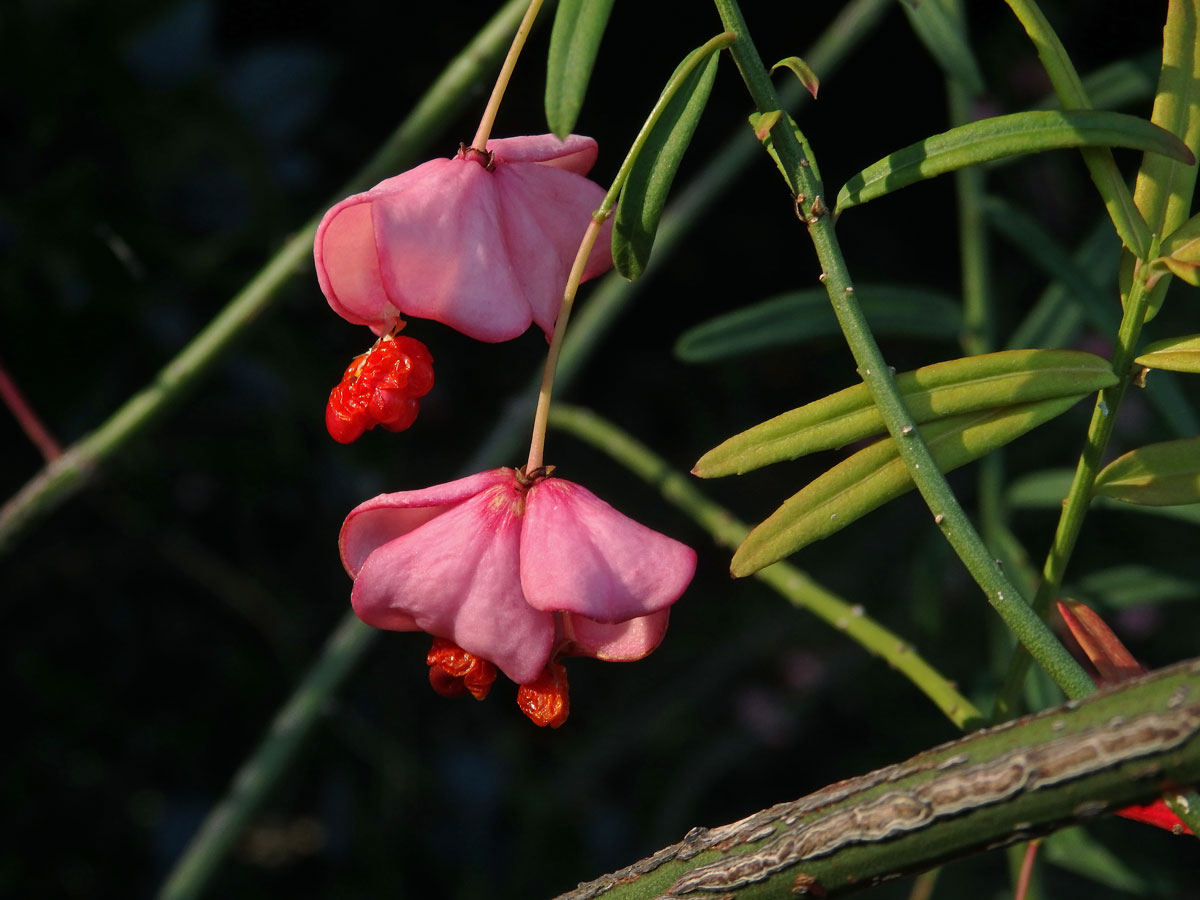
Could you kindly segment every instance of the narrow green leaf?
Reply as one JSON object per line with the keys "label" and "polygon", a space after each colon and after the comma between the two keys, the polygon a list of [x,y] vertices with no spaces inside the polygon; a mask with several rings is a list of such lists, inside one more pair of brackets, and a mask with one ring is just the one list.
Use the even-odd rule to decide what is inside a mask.
{"label": "narrow green leaf", "polygon": [[978,64],[966,39],[965,28],[959,16],[953,14],[941,0],[899,0],[901,5],[915,33],[946,74],[955,80],[973,97],[984,93],[984,83]]}
{"label": "narrow green leaf", "polygon": [[[675,344],[675,353],[681,360],[692,363],[709,363],[840,334],[840,329],[825,290],[818,288],[779,295],[704,322],[686,331]],[[955,339],[961,331],[962,321],[960,305],[948,297],[923,289],[883,284],[856,286],[856,293],[874,334],[932,339]]]}
{"label": "narrow green leaf", "polygon": [[[1144,101],[1154,96],[1156,79],[1159,69],[1159,53],[1156,49],[1138,56],[1113,62],[1091,72],[1082,78],[1082,86],[1093,107],[1101,109],[1117,109]],[[1062,104],[1052,92],[1034,107],[1041,109],[1062,108]]]}
{"label": "narrow green leaf", "polygon": [[1194,599],[1200,595],[1200,581],[1144,565],[1131,564],[1101,570],[1088,575],[1072,586],[1080,596],[1091,598],[1109,608],[1115,610]]}
{"label": "narrow green leaf", "polygon": [[1046,860],[1062,868],[1114,889],[1145,897],[1149,886],[1146,881],[1115,854],[1080,827],[1073,827],[1058,832],[1043,840],[1041,853]]}
{"label": "narrow green leaf", "polygon": [[814,99],[817,98],[819,87],[819,78],[807,63],[799,57],[792,56],[775,63],[771,68],[771,73],[781,67],[786,67],[799,79],[801,83]]}
{"label": "narrow green leaf", "polygon": [[[939,363],[896,376],[895,382],[914,421],[924,423],[967,413],[1068,396],[1076,398],[1117,383],[1107,360],[1086,352],[1067,350],[1022,350],[998,352]],[[859,384],[768,420],[723,442],[700,458],[693,472],[703,478],[742,473],[819,450],[836,448],[887,430],[864,384]]]}
{"label": "narrow green leaf", "polygon": [[[1010,484],[1005,496],[1006,505],[1014,509],[1041,509],[1059,511],[1069,491],[1073,473],[1068,469],[1056,469],[1032,473],[1016,479]],[[1094,502],[1097,507],[1124,513],[1133,513],[1182,522],[1191,525],[1200,526],[1200,503],[1168,507],[1139,506],[1120,502],[1103,497],[1095,497]]]}
{"label": "narrow green leaf", "polygon": [[1200,334],[1165,339],[1149,344],[1135,360],[1137,364],[1153,369],[1192,373],[1200,373]]}
{"label": "narrow green leaf", "polygon": [[1174,135],[1142,119],[1122,113],[1087,110],[1060,111],[1050,110],[1023,112],[986,119],[960,126],[906,147],[873,164],[851,178],[838,194],[836,212],[864,203],[911,184],[968,166],[1006,157],[1068,147],[1093,146],[1120,146],[1162,153],[1184,161],[1194,161],[1191,151]]}
{"label": "narrow green leaf", "polygon": [[[1164,32],[1162,66],[1150,121],[1176,135],[1195,152],[1200,145],[1200,25],[1200,0],[1170,0]],[[1197,173],[1196,167],[1155,153],[1148,153],[1143,160],[1135,183],[1134,200],[1153,233],[1167,235],[1179,228],[1190,214]],[[1175,257],[1177,264],[1166,264],[1176,274],[1193,284],[1200,284],[1200,276],[1195,265],[1199,260],[1165,251],[1165,255]],[[1167,285],[1166,280],[1153,288],[1146,317],[1147,322],[1156,315],[1165,296]]]}
{"label": "narrow green leaf", "polygon": [[1130,503],[1153,506],[1169,506],[1200,503],[1200,436],[1149,445],[1127,453],[1112,462],[1097,475],[1094,489],[1098,495]]}
{"label": "narrow green leaf", "polygon": [[612,253],[615,267],[626,278],[633,280],[644,273],[671,184],[703,111],[715,79],[719,55],[711,42],[694,51],[679,65],[663,92],[663,97],[669,99],[652,125],[633,161],[616,208],[612,240]]}
{"label": "narrow green leaf", "polygon": [[[1138,209],[1109,147],[1081,147],[1081,155],[1117,232],[1125,246],[1140,259],[1144,257],[1150,244],[1150,230]],[[1067,50],[1034,0],[1005,0],[1020,21],[1034,45],[1062,106],[1068,110],[1090,110],[1092,105]]]}
{"label": "narrow green leaf", "polygon": [[[862,516],[912,488],[912,480],[891,436],[857,452],[814,480],[753,529],[733,557],[731,572],[738,577],[748,575],[844,528]],[[1081,394],[950,417],[919,427],[940,471],[950,471],[1012,441],[1028,431],[1066,411],[1085,395]]]}
{"label": "narrow green leaf", "polygon": [[548,56],[545,98],[545,113],[550,130],[563,140],[573,130],[579,114],[614,0],[560,0],[552,29]]}

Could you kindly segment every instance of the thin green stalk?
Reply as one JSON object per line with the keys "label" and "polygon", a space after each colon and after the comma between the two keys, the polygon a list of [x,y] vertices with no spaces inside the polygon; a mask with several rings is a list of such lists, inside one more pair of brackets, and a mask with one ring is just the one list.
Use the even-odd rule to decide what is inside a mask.
{"label": "thin green stalk", "polygon": [[[280,290],[293,275],[310,268],[313,238],[325,208],[297,232],[203,330],[141,390],[130,398],[108,419],[50,462],[0,509],[0,551],[7,550],[24,531],[86,485],[99,467],[163,416],[187,389],[204,376],[237,338],[271,307]],[[509,0],[446,69],[370,160],[336,193],[334,201],[367,187],[419,158],[419,154],[472,99],[471,87],[499,63],[526,8],[528,0]]]}
{"label": "thin green stalk", "polygon": [[[861,606],[851,605],[818,584],[802,571],[782,561],[760,570],[753,576],[768,584],[795,606],[806,609],[903,674],[961,730],[969,730],[981,724],[980,712],[945,677],[923,659],[908,642],[869,617]],[[708,531],[718,545],[735,550],[751,529],[722,507],[704,496],[695,486],[694,481],[674,470],[667,462],[626,433],[588,410],[556,403],[550,413],[550,425],[565,430],[610,456],[660,492],[664,497]]]}
{"label": "thin green stalk", "polygon": [[[1091,680],[1003,574],[938,469],[895,388],[891,371],[884,361],[855,296],[854,291],[823,197],[824,191],[788,122],[776,125],[771,132],[775,148],[792,184],[798,185],[797,207],[805,215],[823,272],[822,276],[838,319],[862,377],[916,485],[946,537],[988,599],[1023,644],[1069,697],[1082,697],[1095,690]],[[725,28],[739,35],[729,48],[760,114],[779,108],[778,100],[735,0],[715,0]]]}
{"label": "thin green stalk", "polygon": [[[199,895],[228,851],[289,766],[301,744],[377,634],[348,612],[334,631],[316,662],[278,713],[270,730],[235,774],[230,792],[211,812],[182,855],[159,896],[164,900],[185,900]],[[723,192],[734,184],[741,169],[759,152],[757,142],[741,127],[665,213],[657,238],[655,259],[661,264]],[[629,302],[652,282],[649,274],[632,283],[611,272],[591,295],[565,340],[556,378],[561,389],[569,389],[589,356]],[[806,55],[828,78],[856,45],[873,29],[892,0],[856,0],[847,6]],[[498,415],[495,424],[461,474],[466,474],[503,463],[517,453],[532,418],[541,372]],[[377,180],[384,152],[377,153],[361,179],[368,183]],[[509,30],[515,26],[523,5],[515,0],[505,9],[513,16]],[[798,87],[788,106],[808,96]],[[501,49],[507,34],[496,36]],[[388,146],[398,145],[393,136]]]}
{"label": "thin green stalk", "polygon": [[[1067,566],[1077,542],[1092,496],[1094,481],[1113,430],[1120,403],[1133,377],[1132,364],[1149,299],[1144,273],[1135,279],[1122,318],[1112,359],[1113,371],[1120,377],[1116,385],[1100,392],[1095,405],[1085,441],[1042,573],[1042,581],[1034,598],[1033,612],[1044,618],[1061,587]],[[995,718],[1000,721],[1015,714],[1030,660],[1021,648],[1016,648],[1004,686],[997,699]]]}
{"label": "thin green stalk", "polygon": [[[1149,249],[1151,239],[1149,227],[1134,202],[1133,196],[1116,165],[1110,148],[1081,148],[1080,152],[1115,227],[1123,242],[1138,259],[1144,258]],[[1031,39],[1064,109],[1088,109],[1092,108],[1079,76],[1063,44],[1034,0],[1006,0]]]}

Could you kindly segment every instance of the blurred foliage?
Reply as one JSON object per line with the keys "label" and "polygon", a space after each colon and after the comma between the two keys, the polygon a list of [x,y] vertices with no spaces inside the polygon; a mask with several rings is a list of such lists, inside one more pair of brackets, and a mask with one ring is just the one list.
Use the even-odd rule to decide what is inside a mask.
{"label": "blurred foliage", "polygon": [[[409,434],[372,433],[348,449],[325,436],[321,413],[329,389],[370,336],[332,316],[307,271],[219,369],[149,436],[0,561],[5,675],[14,716],[1,771],[12,832],[0,857],[0,895],[79,898],[146,895],[155,888],[347,605],[349,589],[334,543],[343,514],[366,496],[445,481],[469,458],[478,439],[541,364],[542,335],[484,347],[429,322],[409,325],[436,356],[438,383]],[[443,701],[427,688],[423,636],[384,634],[212,888],[221,897],[545,897],[653,851],[697,824],[716,825],[953,737],[952,728],[904,682],[758,585],[729,581],[727,554],[595,451],[552,433],[546,460],[630,514],[701,548],[701,567],[659,652],[634,666],[571,662],[573,718],[560,732],[534,729],[499,686],[485,703]],[[14,126],[0,148],[0,359],[60,441],[77,439],[153,375],[372,151],[445,63],[492,12],[490,4],[406,4],[191,0],[18,0],[0,7],[0,118]],[[817,265],[766,155],[666,267],[595,358],[568,399],[596,408],[683,468],[732,432],[854,382],[853,362],[836,338],[701,367],[675,361],[669,349],[684,329],[766,296],[816,284]],[[912,496],[890,505],[793,560],[903,634],[983,703],[993,683],[979,662],[1003,659],[1004,638]],[[893,149],[945,128],[944,83],[897,8],[873,37],[800,118],[831,185]],[[602,141],[597,180],[609,179],[675,60],[716,31],[717,16],[617,3],[578,128]],[[856,279],[916,283],[959,294],[951,182],[918,186],[845,217],[841,235]],[[1061,152],[993,172],[994,186],[1072,246],[1102,213],[1077,156]],[[1044,5],[1083,72],[1155,47],[1166,3],[1114,0],[1101,15],[1079,15],[1064,0]],[[1048,89],[1032,49],[1002,4],[971,8],[992,111],[1025,109]],[[1104,511],[1088,526],[1073,577],[1196,548],[1195,526]],[[1114,819],[1090,829],[1163,896],[1196,897],[1195,848],[1141,825]],[[1124,606],[1114,622],[1135,654],[1151,667],[1196,653],[1195,596],[1165,606]],[[768,60],[803,52],[841,4],[745,4]],[[801,484],[828,464],[823,457],[705,486],[742,517],[762,518],[787,484]],[[548,28],[534,36],[501,114],[497,134],[544,132],[541,101]],[[1078,409],[1005,453],[1011,474],[1072,464],[1086,419]],[[735,77],[721,77],[679,177],[680,186],[730,130],[744,128],[748,103]],[[999,334],[1011,332],[1044,285],[1042,273],[997,242]],[[0,414],[0,492],[9,497],[42,462],[7,414]],[[938,894],[1002,892],[1004,860],[995,854],[949,867]],[[1172,436],[1137,395],[1124,408],[1118,451]],[[885,342],[897,370],[962,355],[952,343]],[[1195,332],[1194,305],[1168,301],[1148,339]],[[1021,512],[1013,523],[1037,559],[1048,541],[1052,512]],[[1052,868],[1047,893],[1122,896]],[[446,123],[445,155],[474,130],[469,119]],[[951,480],[972,503],[970,468]]]}

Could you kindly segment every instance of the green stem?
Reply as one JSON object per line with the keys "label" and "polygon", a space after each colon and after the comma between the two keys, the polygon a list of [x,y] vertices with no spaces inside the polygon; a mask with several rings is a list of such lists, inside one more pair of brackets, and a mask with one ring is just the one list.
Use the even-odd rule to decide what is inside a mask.
{"label": "green stem", "polygon": [[841,781],[799,800],[781,803],[723,827],[693,829],[683,840],[642,861],[561,895],[559,900],[638,900],[715,897],[771,900],[804,896],[838,897],[971,853],[1035,836],[1154,796],[1166,782],[1193,783],[1200,779],[1200,661],[1192,660],[1108,689],[1085,700],[970,735],[866,775]]}
{"label": "green stem", "polygon": [[481,151],[485,151],[501,102],[527,38],[531,31],[544,0],[531,0],[518,27],[495,83],[477,129],[470,146]]}
{"label": "green stem", "polygon": [[[903,674],[961,730],[969,730],[981,724],[980,712],[949,681],[918,654],[908,642],[869,617],[861,606],[851,605],[821,586],[800,570],[781,561],[753,574],[798,607],[806,609]],[[567,431],[609,455],[660,492],[668,500],[708,531],[718,545],[735,550],[749,532],[749,526],[737,520],[727,510],[704,496],[694,485],[694,481],[672,469],[663,459],[617,427],[585,409],[557,404],[550,413],[550,425]]]}
{"label": "green stem", "polygon": [[[1112,359],[1113,370],[1120,380],[1115,385],[1100,392],[1095,405],[1085,441],[1042,573],[1042,581],[1034,598],[1033,612],[1044,618],[1061,588],[1067,566],[1077,542],[1092,496],[1094,481],[1100,469],[1103,455],[1114,428],[1117,411],[1133,376],[1132,364],[1149,299],[1144,271],[1135,279],[1125,306]],[[1015,651],[1005,683],[996,703],[995,717],[999,721],[1015,714],[1030,660],[1019,646]]]}
{"label": "green stem", "polygon": [[[1112,221],[1123,242],[1137,258],[1145,258],[1151,240],[1149,227],[1134,203],[1133,196],[1118,168],[1110,149],[1091,147],[1080,151]],[[1006,0],[1028,34],[1050,79],[1063,109],[1088,109],[1092,108],[1079,76],[1065,48],[1052,27],[1034,0]]]}
{"label": "green stem", "polygon": [[[770,131],[781,163],[798,189],[797,202],[809,225],[809,232],[824,272],[822,278],[860,373],[916,485],[933,514],[934,519],[987,598],[1014,633],[1069,697],[1085,696],[1095,690],[1091,680],[1003,574],[938,469],[896,389],[890,368],[886,365],[859,306],[823,198],[823,190],[788,122],[781,122]],[[735,0],[715,0],[725,28],[739,35],[729,49],[760,113],[780,108],[773,87],[750,36]]]}
{"label": "green stem", "polygon": [[[292,276],[311,267],[312,242],[324,210],[298,231],[227,305],[148,385],[125,402],[110,418],[50,462],[0,509],[0,551],[7,550],[24,531],[87,484],[97,469],[160,418],[183,393],[205,375],[236,339],[270,308],[279,292]],[[499,61],[527,5],[527,0],[509,0],[454,60],[366,165],[335,195],[334,201],[363,189],[417,159],[422,147],[435,138],[471,100],[471,87]]]}

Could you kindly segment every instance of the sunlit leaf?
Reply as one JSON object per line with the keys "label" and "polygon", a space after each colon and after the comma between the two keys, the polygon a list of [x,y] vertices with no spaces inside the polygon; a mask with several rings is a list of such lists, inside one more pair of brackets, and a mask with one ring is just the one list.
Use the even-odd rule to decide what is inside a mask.
{"label": "sunlit leaf", "polygon": [[1200,334],[1163,339],[1148,345],[1134,361],[1138,364],[1153,369],[1192,373],[1200,373]]}
{"label": "sunlit leaf", "polygon": [[630,281],[640,276],[646,268],[666,199],[680,163],[700,118],[714,82],[719,58],[718,47],[710,42],[691,53],[677,68],[663,92],[663,98],[667,100],[656,119],[647,123],[649,130],[633,162],[616,208],[612,240],[612,252],[615,268]]}
{"label": "sunlit leaf", "polygon": [[[1198,12],[1195,0],[1169,0],[1163,35],[1162,65],[1151,117],[1152,122],[1177,136],[1194,151],[1200,147],[1200,32],[1197,20]],[[1197,174],[1196,165],[1149,152],[1142,161],[1135,184],[1134,201],[1153,233],[1167,235],[1179,228],[1189,216]],[[1199,261],[1164,250],[1164,254],[1174,261],[1166,263],[1172,271],[1190,283],[1200,285],[1200,275],[1195,266]],[[1151,290],[1146,322],[1155,316],[1165,296],[1166,283]]]}
{"label": "sunlit leaf", "polygon": [[[844,528],[862,516],[914,487],[908,469],[900,458],[893,438],[887,437],[858,452],[816,478],[752,530],[734,556],[730,572],[739,577],[750,574]],[[1069,409],[1082,395],[952,416],[920,427],[920,432],[940,470],[947,472],[988,453]]]}
{"label": "sunlit leaf", "polygon": [[961,85],[970,94],[976,96],[984,92],[984,82],[977,62],[966,39],[965,30],[960,17],[952,14],[951,9],[938,0],[899,0],[914,31],[944,71]]}
{"label": "sunlit leaf", "polygon": [[1169,506],[1196,503],[1200,502],[1200,436],[1149,445],[1124,454],[1104,468],[1096,478],[1095,491],[1099,495],[1130,503],[1154,506]]}
{"label": "sunlit leaf", "polygon": [[614,0],[559,0],[551,36],[548,56],[545,98],[545,113],[550,130],[563,140],[573,130],[581,109],[600,44]]}
{"label": "sunlit leaf", "polygon": [[1051,111],[1024,112],[990,118],[960,126],[906,147],[873,164],[851,178],[837,195],[837,212],[861,204],[917,182],[968,166],[1006,157],[1068,147],[1093,146],[1120,146],[1162,153],[1187,162],[1195,161],[1189,149],[1174,135],[1142,119],[1122,113],[1089,110]]}
{"label": "sunlit leaf", "polygon": [[[704,322],[686,331],[676,343],[675,352],[680,359],[691,363],[713,362],[839,334],[840,330],[827,293],[821,287],[776,296]],[[890,285],[858,285],[855,290],[861,306],[875,334],[930,339],[954,339],[962,332],[960,305],[947,297],[928,290]]]}
{"label": "sunlit leaf", "polygon": [[1160,250],[1163,255],[1156,261],[1163,264],[1175,274],[1194,286],[1200,286],[1200,214],[1191,218],[1166,238],[1162,243]]}
{"label": "sunlit leaf", "polygon": [[[1106,359],[1080,351],[1059,350],[1004,351],[934,364],[896,376],[895,382],[914,421],[923,423],[971,412],[1067,396],[1075,399],[1117,382]],[[744,472],[820,450],[835,448],[886,431],[883,421],[864,384],[859,384],[768,420],[726,440],[700,458],[692,472],[702,477],[716,477]]]}
{"label": "sunlit leaf", "polygon": [[817,98],[819,87],[819,79],[808,64],[801,58],[792,56],[775,63],[771,68],[772,72],[782,67],[789,69],[800,81],[813,98]]}

